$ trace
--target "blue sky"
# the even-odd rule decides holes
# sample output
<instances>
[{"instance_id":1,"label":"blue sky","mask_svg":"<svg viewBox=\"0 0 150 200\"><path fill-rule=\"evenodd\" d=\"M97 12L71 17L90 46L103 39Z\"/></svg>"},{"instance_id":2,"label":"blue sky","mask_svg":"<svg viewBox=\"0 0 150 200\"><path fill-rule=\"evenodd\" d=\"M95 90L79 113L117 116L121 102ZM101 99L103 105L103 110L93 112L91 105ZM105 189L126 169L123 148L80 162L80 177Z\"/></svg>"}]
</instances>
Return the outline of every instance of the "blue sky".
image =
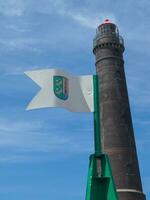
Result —
<instances>
[{"instance_id":1,"label":"blue sky","mask_svg":"<svg viewBox=\"0 0 150 200\"><path fill-rule=\"evenodd\" d=\"M122 1L116 0L112 1L108 0L103 1L99 0L37 0L4 0L0 2L0 96L1 97L0 104L1 107L0 114L0 200L47 200L51 199L56 200L84 199L87 175L88 163L88 155L93 152L93 123L92 114L72 113L62 109L45 109L30 111L24 111L26 106L39 89L34 83L22 73L27 70L50 68L62 68L71 73L78 75L95 73L94 55L92 53L92 41L95 35L95 28L107 17L119 26L120 34L124 37L126 50L124 55L125 61L125 67L135 134L143 186L148 200L150 197L150 176L149 167L150 135L149 131L150 121L150 83L149 85L150 73L149 61L150 53L150 25L149 21L150 15L150 0L144 0L138 1L130 0Z\"/></svg>"}]
</instances>

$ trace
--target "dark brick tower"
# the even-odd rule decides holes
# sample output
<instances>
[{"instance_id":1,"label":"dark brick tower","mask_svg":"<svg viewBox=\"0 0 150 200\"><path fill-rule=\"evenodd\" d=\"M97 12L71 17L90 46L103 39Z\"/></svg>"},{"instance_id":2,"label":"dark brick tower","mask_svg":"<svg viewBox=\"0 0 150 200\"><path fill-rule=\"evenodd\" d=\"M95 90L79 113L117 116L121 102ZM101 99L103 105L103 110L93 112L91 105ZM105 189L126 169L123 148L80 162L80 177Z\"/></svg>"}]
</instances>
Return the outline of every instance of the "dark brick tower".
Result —
<instances>
[{"instance_id":1,"label":"dark brick tower","mask_svg":"<svg viewBox=\"0 0 150 200\"><path fill-rule=\"evenodd\" d=\"M119 200L145 200L145 196L143 193L139 169L136 148L134 136L131 116L125 75L124 68L123 54L124 50L124 43L115 24L111 23L109 20L105 20L103 24L98 27L94 41L93 51L96 57L96 71L100 78L100 97L101 119L102 140L103 150L109 155L116 186L119 197Z\"/></svg>"}]
</instances>

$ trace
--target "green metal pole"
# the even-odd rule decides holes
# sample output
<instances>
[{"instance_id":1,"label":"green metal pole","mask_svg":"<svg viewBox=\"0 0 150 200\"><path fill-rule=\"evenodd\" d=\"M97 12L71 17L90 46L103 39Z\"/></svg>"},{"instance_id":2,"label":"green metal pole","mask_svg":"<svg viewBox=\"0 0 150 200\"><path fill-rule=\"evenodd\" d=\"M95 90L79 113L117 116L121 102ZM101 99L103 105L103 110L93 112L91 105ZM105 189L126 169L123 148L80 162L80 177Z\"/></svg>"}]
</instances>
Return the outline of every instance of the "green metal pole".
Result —
<instances>
[{"instance_id":1,"label":"green metal pole","mask_svg":"<svg viewBox=\"0 0 150 200\"><path fill-rule=\"evenodd\" d=\"M99 101L100 103L99 90L99 80L97 75L94 75L93 77L94 93L94 139L95 153L96 155L100 155L102 152L101 136L100 120L100 108Z\"/></svg>"},{"instance_id":2,"label":"green metal pole","mask_svg":"<svg viewBox=\"0 0 150 200\"><path fill-rule=\"evenodd\" d=\"M99 90L99 80L97 75L93 75L94 95L94 140L95 152L94 154L90 156L90 161L88 174L87 187L86 192L86 196L85 200L118 200L118 196L116 190L114 181L108 156L102 152L101 136L100 117L100 108L99 101L100 103Z\"/></svg>"}]
</instances>

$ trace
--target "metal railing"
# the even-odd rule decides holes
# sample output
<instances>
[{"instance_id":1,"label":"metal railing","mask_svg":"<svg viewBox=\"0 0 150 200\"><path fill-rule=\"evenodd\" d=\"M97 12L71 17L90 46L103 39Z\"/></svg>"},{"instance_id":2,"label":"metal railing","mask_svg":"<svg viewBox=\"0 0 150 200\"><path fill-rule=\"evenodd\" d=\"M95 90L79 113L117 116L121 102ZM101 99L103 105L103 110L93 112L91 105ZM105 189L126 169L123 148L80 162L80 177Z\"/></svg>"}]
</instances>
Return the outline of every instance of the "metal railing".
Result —
<instances>
[{"instance_id":1,"label":"metal railing","mask_svg":"<svg viewBox=\"0 0 150 200\"><path fill-rule=\"evenodd\" d=\"M110 34L106 36L107 35L104 36L103 34L97 33L96 37L93 39L93 47L95 47L97 43L97 40L101 39L101 38L109 36L109 35L112 36L112 34ZM122 35L121 37L119 34L115 36L119 38L119 43L124 46L124 41L122 37Z\"/></svg>"}]
</instances>

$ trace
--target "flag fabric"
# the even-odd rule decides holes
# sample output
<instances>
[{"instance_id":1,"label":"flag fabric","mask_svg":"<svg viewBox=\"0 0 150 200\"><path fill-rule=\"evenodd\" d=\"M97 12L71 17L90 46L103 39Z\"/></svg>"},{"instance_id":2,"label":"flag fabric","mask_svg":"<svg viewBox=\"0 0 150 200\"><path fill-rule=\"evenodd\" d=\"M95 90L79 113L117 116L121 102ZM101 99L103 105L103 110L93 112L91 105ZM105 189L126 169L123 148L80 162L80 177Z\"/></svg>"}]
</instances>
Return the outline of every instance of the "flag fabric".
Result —
<instances>
[{"instance_id":1,"label":"flag fabric","mask_svg":"<svg viewBox=\"0 0 150 200\"><path fill-rule=\"evenodd\" d=\"M73 76L62 70L54 69L47 69L43 70L29 71L25 72L25 74L32 79L35 83L39 85L41 89L28 105L27 110L35 109L39 108L56 107L63 107L73 112L93 112L94 110L94 101L93 92L94 88L93 83L93 76L91 75L79 76Z\"/></svg>"}]
</instances>

